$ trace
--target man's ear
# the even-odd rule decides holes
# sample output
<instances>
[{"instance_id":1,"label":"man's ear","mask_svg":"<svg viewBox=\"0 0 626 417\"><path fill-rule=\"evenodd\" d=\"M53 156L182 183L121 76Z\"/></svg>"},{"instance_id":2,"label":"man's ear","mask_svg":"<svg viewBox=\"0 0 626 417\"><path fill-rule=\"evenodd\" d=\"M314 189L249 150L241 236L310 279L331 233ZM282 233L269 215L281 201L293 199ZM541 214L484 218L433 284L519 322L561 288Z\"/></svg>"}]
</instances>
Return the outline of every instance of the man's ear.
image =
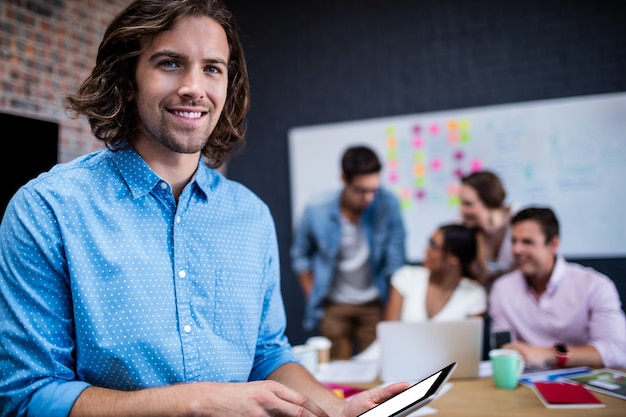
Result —
<instances>
[{"instance_id":1,"label":"man's ear","mask_svg":"<svg viewBox=\"0 0 626 417\"><path fill-rule=\"evenodd\" d=\"M548 242L548 246L549 246L552 252L556 254L558 250L560 242L560 237L557 235L556 235Z\"/></svg>"},{"instance_id":2,"label":"man's ear","mask_svg":"<svg viewBox=\"0 0 626 417\"><path fill-rule=\"evenodd\" d=\"M125 99L129 102L133 100L135 95L135 91L134 86L129 83L130 84L126 87L125 98Z\"/></svg>"},{"instance_id":3,"label":"man's ear","mask_svg":"<svg viewBox=\"0 0 626 417\"><path fill-rule=\"evenodd\" d=\"M124 88L124 93L125 99L129 102L134 100L136 91L137 89L136 81L132 77L131 79L127 79Z\"/></svg>"}]
</instances>

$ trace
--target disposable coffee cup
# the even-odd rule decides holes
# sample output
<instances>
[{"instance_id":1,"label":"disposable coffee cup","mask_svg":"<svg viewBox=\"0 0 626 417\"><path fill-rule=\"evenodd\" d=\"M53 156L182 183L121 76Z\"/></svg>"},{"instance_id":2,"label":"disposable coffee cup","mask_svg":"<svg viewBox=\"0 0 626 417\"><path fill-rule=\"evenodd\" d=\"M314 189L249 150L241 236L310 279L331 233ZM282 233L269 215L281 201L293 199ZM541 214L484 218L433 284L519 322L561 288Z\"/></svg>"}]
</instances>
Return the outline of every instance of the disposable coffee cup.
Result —
<instances>
[{"instance_id":1,"label":"disposable coffee cup","mask_svg":"<svg viewBox=\"0 0 626 417\"><path fill-rule=\"evenodd\" d=\"M312 346L304 344L306 345L297 345L292 347L292 350L296 358L309 372L313 374L317 372L318 368L318 352L316 348Z\"/></svg>"},{"instance_id":2,"label":"disposable coffee cup","mask_svg":"<svg viewBox=\"0 0 626 417\"><path fill-rule=\"evenodd\" d=\"M318 354L318 362L320 365L330 363L330 352L332 343L328 338L321 336L315 336L310 338L306 341L306 345L315 348Z\"/></svg>"}]
</instances>

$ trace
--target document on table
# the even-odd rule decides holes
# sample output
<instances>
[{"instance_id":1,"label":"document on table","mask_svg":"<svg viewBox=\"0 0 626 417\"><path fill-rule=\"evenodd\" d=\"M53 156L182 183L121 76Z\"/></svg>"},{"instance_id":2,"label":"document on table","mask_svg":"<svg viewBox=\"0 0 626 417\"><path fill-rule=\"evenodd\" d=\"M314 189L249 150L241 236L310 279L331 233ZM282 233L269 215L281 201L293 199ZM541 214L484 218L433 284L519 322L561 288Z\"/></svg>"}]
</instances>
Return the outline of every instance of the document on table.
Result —
<instances>
[{"instance_id":1,"label":"document on table","mask_svg":"<svg viewBox=\"0 0 626 417\"><path fill-rule=\"evenodd\" d=\"M378 366L378 362L361 360L335 360L321 366L319 370L315 373L316 378L321 382L334 383L365 383L374 381L377 377L379 371Z\"/></svg>"},{"instance_id":2,"label":"document on table","mask_svg":"<svg viewBox=\"0 0 626 417\"><path fill-rule=\"evenodd\" d=\"M479 377L482 378L487 377L491 377L493 373L491 362L488 360L484 361L481 361L479 367Z\"/></svg>"}]
</instances>

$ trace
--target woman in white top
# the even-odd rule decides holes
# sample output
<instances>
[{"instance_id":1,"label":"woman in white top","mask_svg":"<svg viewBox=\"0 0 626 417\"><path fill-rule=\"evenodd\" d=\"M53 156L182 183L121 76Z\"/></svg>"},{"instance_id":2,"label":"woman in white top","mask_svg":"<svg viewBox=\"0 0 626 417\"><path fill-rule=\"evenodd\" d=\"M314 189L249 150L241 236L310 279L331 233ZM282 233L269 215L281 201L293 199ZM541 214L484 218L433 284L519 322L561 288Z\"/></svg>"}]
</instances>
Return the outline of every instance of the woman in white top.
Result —
<instances>
[{"instance_id":1,"label":"woman in white top","mask_svg":"<svg viewBox=\"0 0 626 417\"><path fill-rule=\"evenodd\" d=\"M397 270L392 276L389 298L385 313L385 320L419 321L434 320L457 320L472 317L483 317L487 309L487 295L484 286L476 280L472 271L475 263L479 261L477 257L477 240L474 230L459 224L449 224L438 228L431 237L427 246L422 266L406 265Z\"/></svg>"}]
</instances>

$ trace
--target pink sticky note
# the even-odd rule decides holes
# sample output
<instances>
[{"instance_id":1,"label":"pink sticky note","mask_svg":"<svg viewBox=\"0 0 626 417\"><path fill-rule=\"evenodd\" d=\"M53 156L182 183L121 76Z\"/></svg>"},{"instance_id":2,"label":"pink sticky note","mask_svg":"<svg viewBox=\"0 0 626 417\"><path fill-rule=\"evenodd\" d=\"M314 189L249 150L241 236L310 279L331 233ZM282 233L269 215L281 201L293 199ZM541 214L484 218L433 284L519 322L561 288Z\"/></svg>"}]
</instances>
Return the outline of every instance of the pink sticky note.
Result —
<instances>
[{"instance_id":1,"label":"pink sticky note","mask_svg":"<svg viewBox=\"0 0 626 417\"><path fill-rule=\"evenodd\" d=\"M415 136L413 139L412 144L414 148L419 149L423 148L424 144L424 140L419 136Z\"/></svg>"},{"instance_id":2,"label":"pink sticky note","mask_svg":"<svg viewBox=\"0 0 626 417\"><path fill-rule=\"evenodd\" d=\"M481 161L476 159L472 161L470 165L471 169L473 172L480 171L483 169L483 165Z\"/></svg>"}]
</instances>

